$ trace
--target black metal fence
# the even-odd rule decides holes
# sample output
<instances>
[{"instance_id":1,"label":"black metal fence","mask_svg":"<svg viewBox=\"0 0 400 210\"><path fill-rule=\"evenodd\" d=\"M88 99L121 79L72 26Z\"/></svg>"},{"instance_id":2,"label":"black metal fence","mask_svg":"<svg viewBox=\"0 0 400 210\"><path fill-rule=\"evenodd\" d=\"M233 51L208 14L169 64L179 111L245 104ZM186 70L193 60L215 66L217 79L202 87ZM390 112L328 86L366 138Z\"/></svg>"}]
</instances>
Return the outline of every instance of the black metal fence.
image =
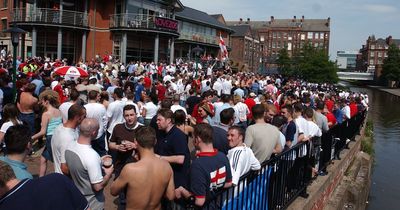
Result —
<instances>
[{"instance_id":1,"label":"black metal fence","mask_svg":"<svg viewBox=\"0 0 400 210\"><path fill-rule=\"evenodd\" d=\"M300 195L305 195L307 187L311 181L313 168L319 164L319 170L325 170L327 166L335 156L345 147L347 139L354 139L363 123L366 115L366 110L358 114L349 120L333 127L328 132L323 134L320 140L315 139L297 144L289 150L282 153L262 163L260 171L252 171L241 177L237 186L221 191L216 193L214 198L208 200L206 204L202 209L243 210L285 209Z\"/></svg>"}]
</instances>

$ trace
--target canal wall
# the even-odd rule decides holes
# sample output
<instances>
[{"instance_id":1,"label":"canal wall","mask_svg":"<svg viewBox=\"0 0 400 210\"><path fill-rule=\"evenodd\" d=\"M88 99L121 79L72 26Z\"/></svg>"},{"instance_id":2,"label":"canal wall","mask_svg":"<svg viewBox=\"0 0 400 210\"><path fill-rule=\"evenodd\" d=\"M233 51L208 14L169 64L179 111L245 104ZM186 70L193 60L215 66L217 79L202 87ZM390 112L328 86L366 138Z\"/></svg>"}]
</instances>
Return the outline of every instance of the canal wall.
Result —
<instances>
[{"instance_id":1,"label":"canal wall","mask_svg":"<svg viewBox=\"0 0 400 210\"><path fill-rule=\"evenodd\" d=\"M355 136L355 141L349 143L349 149L343 150L340 156L342 160L335 160L327 167L328 174L324 176L318 176L307 189L309 196L307 199L299 197L287 208L293 210L303 209L304 210L320 210L327 209L331 210L336 209L349 209L349 205L353 209L365 209L366 202L367 202L371 179L371 160L366 153L361 152L361 140L364 138L365 122L359 135ZM356 184L353 187L352 184Z\"/></svg>"}]
</instances>

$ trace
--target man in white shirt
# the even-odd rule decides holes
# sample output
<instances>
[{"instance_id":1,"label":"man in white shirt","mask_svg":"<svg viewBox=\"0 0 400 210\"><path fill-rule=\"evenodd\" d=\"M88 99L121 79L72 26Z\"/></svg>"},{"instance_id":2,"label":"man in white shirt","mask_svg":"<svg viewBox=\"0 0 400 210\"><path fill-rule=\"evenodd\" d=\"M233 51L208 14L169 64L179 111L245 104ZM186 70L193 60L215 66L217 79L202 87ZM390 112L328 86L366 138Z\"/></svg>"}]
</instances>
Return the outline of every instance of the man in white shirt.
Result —
<instances>
[{"instance_id":1,"label":"man in white shirt","mask_svg":"<svg viewBox=\"0 0 400 210\"><path fill-rule=\"evenodd\" d=\"M107 110L108 123L108 127L107 131L109 135L110 137L116 124L122 123L124 121L123 114L123 107L125 106L125 102L121 100L123 97L123 90L120 88L116 88L114 91L113 98L114 96L114 101L109 104Z\"/></svg>"},{"instance_id":2,"label":"man in white shirt","mask_svg":"<svg viewBox=\"0 0 400 210\"><path fill-rule=\"evenodd\" d=\"M222 94L226 94L229 95L231 94L232 84L232 83L229 77L223 81L222 86Z\"/></svg>"},{"instance_id":3,"label":"man in white shirt","mask_svg":"<svg viewBox=\"0 0 400 210\"><path fill-rule=\"evenodd\" d=\"M68 120L63 124L58 126L55 130L52 137L51 142L51 146L54 164L55 172L58 173L68 173L67 167L65 163L65 151L69 143L76 141L78 135L76 129L82 121L86 116L86 111L84 107L78 104L73 104L68 111Z\"/></svg>"},{"instance_id":4,"label":"man in white shirt","mask_svg":"<svg viewBox=\"0 0 400 210\"><path fill-rule=\"evenodd\" d=\"M173 98L173 104L170 109L171 109L171 111L175 113L175 111L179 110L183 110L187 116L187 113L186 108L185 108L180 105L179 104L180 100L180 96L177 94L175 94Z\"/></svg>"},{"instance_id":5,"label":"man in white shirt","mask_svg":"<svg viewBox=\"0 0 400 210\"><path fill-rule=\"evenodd\" d=\"M228 152L227 156L229 160L231 166L232 176L232 182L234 186L238 185L239 180L241 176L245 174L251 170L259 170L261 167L260 163L255 156L252 150L243 143L245 133L243 129L238 126L231 126L228 131L228 142L231 149Z\"/></svg>"},{"instance_id":6,"label":"man in white shirt","mask_svg":"<svg viewBox=\"0 0 400 210\"><path fill-rule=\"evenodd\" d=\"M100 97L100 93L94 90L93 90L88 93L88 104L85 105L86 111L86 117L89 118L93 118L97 120L99 125L98 133L96 137L91 143L93 149L101 156L103 156L107 154L107 150L105 138L105 128L107 124L108 120L106 113L106 109L104 105L103 105L97 102Z\"/></svg>"},{"instance_id":7,"label":"man in white shirt","mask_svg":"<svg viewBox=\"0 0 400 210\"><path fill-rule=\"evenodd\" d=\"M64 123L67 122L68 118L68 111L70 107L74 104L76 104L79 100L80 93L75 89L72 89L70 95L70 100L61 104L59 107L59 109L62 115L63 121Z\"/></svg>"},{"instance_id":8,"label":"man in white shirt","mask_svg":"<svg viewBox=\"0 0 400 210\"><path fill-rule=\"evenodd\" d=\"M87 118L82 121L80 128L80 135L76 142L70 143L66 149L65 154L65 158L68 171L74 183L87 200L91 209L104 209L104 203L105 199L103 191L112 176L113 168L112 164L108 165L104 162L104 166L102 168L102 161L100 157L91 146L92 139L96 138L99 127L97 119ZM112 158L106 156L104 160ZM104 177L102 170L104 170Z\"/></svg>"},{"instance_id":9,"label":"man in white shirt","mask_svg":"<svg viewBox=\"0 0 400 210\"><path fill-rule=\"evenodd\" d=\"M238 125L239 126L244 129L248 128L247 127L247 114L251 113L247 105L242 102L242 97L238 95L235 95L234 98L234 107L233 107L235 111L235 120L234 124Z\"/></svg>"}]
</instances>

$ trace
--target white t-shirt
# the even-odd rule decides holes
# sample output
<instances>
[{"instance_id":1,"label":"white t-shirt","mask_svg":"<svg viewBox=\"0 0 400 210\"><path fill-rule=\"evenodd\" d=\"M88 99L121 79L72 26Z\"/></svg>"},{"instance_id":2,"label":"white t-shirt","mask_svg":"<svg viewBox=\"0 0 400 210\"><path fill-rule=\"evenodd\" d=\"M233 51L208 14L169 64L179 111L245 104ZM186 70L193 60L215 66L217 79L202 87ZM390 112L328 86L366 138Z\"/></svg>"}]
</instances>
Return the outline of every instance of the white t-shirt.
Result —
<instances>
[{"instance_id":1,"label":"white t-shirt","mask_svg":"<svg viewBox=\"0 0 400 210\"><path fill-rule=\"evenodd\" d=\"M247 120L247 114L251 112L250 111L247 105L241 102L239 102L233 107L235 111L235 117L236 115L235 122L233 123L246 122Z\"/></svg>"},{"instance_id":2,"label":"white t-shirt","mask_svg":"<svg viewBox=\"0 0 400 210\"><path fill-rule=\"evenodd\" d=\"M75 103L73 103L69 101L67 102L62 103L59 107L59 109L62 115L63 120L64 124L68 119L68 112L69 108Z\"/></svg>"},{"instance_id":3,"label":"white t-shirt","mask_svg":"<svg viewBox=\"0 0 400 210\"><path fill-rule=\"evenodd\" d=\"M10 121L8 121L4 123L3 124L0 129L0 133L1 132L5 134L6 132L9 128L10 127L15 125ZM18 120L17 119L18 124L22 124L22 122Z\"/></svg>"},{"instance_id":4,"label":"white t-shirt","mask_svg":"<svg viewBox=\"0 0 400 210\"><path fill-rule=\"evenodd\" d=\"M97 137L96 138L96 139L101 137L103 135L108 122L108 119L106 113L106 109L104 105L97 103L89 103L85 105L84 106L86 110L86 117L89 118L93 118L97 120L99 124L99 128Z\"/></svg>"},{"instance_id":5,"label":"white t-shirt","mask_svg":"<svg viewBox=\"0 0 400 210\"><path fill-rule=\"evenodd\" d=\"M72 142L76 141L78 137L78 134L75 129L64 127L61 123L54 131L51 141L51 145L53 157L55 172L58 173L62 174L61 167L61 163L65 163L65 151L68 145Z\"/></svg>"},{"instance_id":6,"label":"white t-shirt","mask_svg":"<svg viewBox=\"0 0 400 210\"><path fill-rule=\"evenodd\" d=\"M116 124L118 124L124 122L123 111L124 105L125 107L125 102L124 102L120 100L115 100L117 101L111 102L108 106L107 111L107 115L109 123L109 125L107 131L111 134Z\"/></svg>"},{"instance_id":7,"label":"white t-shirt","mask_svg":"<svg viewBox=\"0 0 400 210\"><path fill-rule=\"evenodd\" d=\"M307 127L304 131L304 135L310 137L317 137L315 136L319 137L323 135L322 134L321 130L318 126L317 124L312 121L307 121Z\"/></svg>"},{"instance_id":8,"label":"white t-shirt","mask_svg":"<svg viewBox=\"0 0 400 210\"><path fill-rule=\"evenodd\" d=\"M145 119L151 119L157 114L158 108L153 102L147 102L144 107L146 110L146 114Z\"/></svg>"},{"instance_id":9,"label":"white t-shirt","mask_svg":"<svg viewBox=\"0 0 400 210\"><path fill-rule=\"evenodd\" d=\"M299 129L299 133L304 133L304 129L305 131L308 125L307 119L306 121L302 116L300 116L295 119L294 120L294 121Z\"/></svg>"},{"instance_id":10,"label":"white t-shirt","mask_svg":"<svg viewBox=\"0 0 400 210\"><path fill-rule=\"evenodd\" d=\"M244 146L238 146L233 148L229 150L227 156L229 160L231 166L232 176L232 184L237 185L241 176L247 173L248 171L253 170L258 170L261 168L260 163L256 158L254 155L253 151L244 144L242 145Z\"/></svg>"}]
</instances>

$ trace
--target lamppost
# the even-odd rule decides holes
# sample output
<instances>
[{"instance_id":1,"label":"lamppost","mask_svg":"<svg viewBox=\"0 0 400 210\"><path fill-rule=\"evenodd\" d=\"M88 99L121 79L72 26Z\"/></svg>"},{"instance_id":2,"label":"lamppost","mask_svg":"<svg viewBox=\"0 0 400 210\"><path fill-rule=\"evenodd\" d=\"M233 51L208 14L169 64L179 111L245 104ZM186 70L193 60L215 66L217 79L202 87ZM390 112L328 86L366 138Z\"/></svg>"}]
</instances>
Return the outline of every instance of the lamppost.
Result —
<instances>
[{"instance_id":1,"label":"lamppost","mask_svg":"<svg viewBox=\"0 0 400 210\"><path fill-rule=\"evenodd\" d=\"M16 65L17 49L19 42L20 34L24 34L25 32L25 31L17 27L18 26L14 23L12 27L4 31L6 33L10 33L11 35L11 40L13 47L13 64L12 77L13 87L12 92L13 96L13 100L15 103L16 97L16 92L17 94L16 85L16 72L17 68Z\"/></svg>"},{"instance_id":2,"label":"lamppost","mask_svg":"<svg viewBox=\"0 0 400 210\"><path fill-rule=\"evenodd\" d=\"M194 48L193 47L192 51L195 55L195 63L196 61L195 70L195 76L199 75L198 74L198 58L200 57L200 53L203 52L203 49L198 46Z\"/></svg>"}]
</instances>

